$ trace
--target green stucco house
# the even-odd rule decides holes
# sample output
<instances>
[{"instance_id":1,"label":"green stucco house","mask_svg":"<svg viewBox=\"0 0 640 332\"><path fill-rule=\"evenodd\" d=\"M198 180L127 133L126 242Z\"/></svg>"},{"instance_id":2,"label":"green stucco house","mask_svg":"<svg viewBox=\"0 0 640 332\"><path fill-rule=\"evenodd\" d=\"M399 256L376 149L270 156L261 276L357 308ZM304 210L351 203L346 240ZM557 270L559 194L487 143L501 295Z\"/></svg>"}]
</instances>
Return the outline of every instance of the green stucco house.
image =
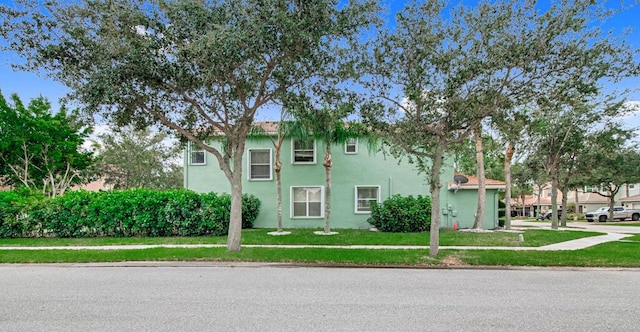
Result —
<instances>
[{"instance_id":1,"label":"green stucco house","mask_svg":"<svg viewBox=\"0 0 640 332\"><path fill-rule=\"evenodd\" d=\"M332 150L333 155L331 209L331 228L369 228L370 202L381 202L393 195L430 195L425 175L419 174L413 165L369 149L365 139L352 139L341 146L334 146ZM304 141L289 137L284 142L281 150L282 164L283 228L319 228L324 226L325 172L322 164L324 142L316 140ZM271 139L248 139L243 159L243 191L254 195L262 201L260 213L254 225L258 228L276 228L276 184L273 166L275 154ZM454 174L452 162L447 161L441 176L443 185L441 191L441 227L452 228L455 221L461 229L472 227L476 208L477 178L469 177L470 181L463 184L453 182ZM184 187L197 192L230 192L229 182L219 167L216 157L190 144L184 151ZM493 228L497 226L498 214L498 191L505 188L503 183L494 181L487 184L486 214L484 228Z\"/></svg>"}]
</instances>

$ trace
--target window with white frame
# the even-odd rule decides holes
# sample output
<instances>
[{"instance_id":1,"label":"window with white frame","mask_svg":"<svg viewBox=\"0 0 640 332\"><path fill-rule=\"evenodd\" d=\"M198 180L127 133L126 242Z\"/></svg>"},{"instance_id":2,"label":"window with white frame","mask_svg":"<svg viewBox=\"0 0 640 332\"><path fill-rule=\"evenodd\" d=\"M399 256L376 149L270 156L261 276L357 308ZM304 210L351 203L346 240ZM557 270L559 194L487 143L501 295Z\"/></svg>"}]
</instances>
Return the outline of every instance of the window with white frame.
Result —
<instances>
[{"instance_id":1,"label":"window with white frame","mask_svg":"<svg viewBox=\"0 0 640 332\"><path fill-rule=\"evenodd\" d=\"M349 138L345 143L345 154L357 154L358 143L358 139L356 138Z\"/></svg>"},{"instance_id":2,"label":"window with white frame","mask_svg":"<svg viewBox=\"0 0 640 332\"><path fill-rule=\"evenodd\" d=\"M583 192L589 193L594 192L592 193L602 192L603 190L604 189L600 186L585 186L585 191Z\"/></svg>"},{"instance_id":3,"label":"window with white frame","mask_svg":"<svg viewBox=\"0 0 640 332\"><path fill-rule=\"evenodd\" d=\"M311 164L315 163L315 140L294 140L292 146L292 157L293 163L298 164Z\"/></svg>"},{"instance_id":4,"label":"window with white frame","mask_svg":"<svg viewBox=\"0 0 640 332\"><path fill-rule=\"evenodd\" d=\"M249 180L272 180L272 170L271 149L250 149L248 154L249 172Z\"/></svg>"},{"instance_id":5,"label":"window with white frame","mask_svg":"<svg viewBox=\"0 0 640 332\"><path fill-rule=\"evenodd\" d=\"M291 210L291 216L295 218L312 217L323 217L323 206L324 188L320 186L315 187L291 187L291 195L292 199Z\"/></svg>"},{"instance_id":6,"label":"window with white frame","mask_svg":"<svg viewBox=\"0 0 640 332\"><path fill-rule=\"evenodd\" d=\"M200 147L194 144L190 144L189 146L190 162L191 165L202 165L206 164L205 151Z\"/></svg>"},{"instance_id":7,"label":"window with white frame","mask_svg":"<svg viewBox=\"0 0 640 332\"><path fill-rule=\"evenodd\" d=\"M355 213L371 213L371 205L379 203L380 193L380 186L355 186Z\"/></svg>"}]
</instances>

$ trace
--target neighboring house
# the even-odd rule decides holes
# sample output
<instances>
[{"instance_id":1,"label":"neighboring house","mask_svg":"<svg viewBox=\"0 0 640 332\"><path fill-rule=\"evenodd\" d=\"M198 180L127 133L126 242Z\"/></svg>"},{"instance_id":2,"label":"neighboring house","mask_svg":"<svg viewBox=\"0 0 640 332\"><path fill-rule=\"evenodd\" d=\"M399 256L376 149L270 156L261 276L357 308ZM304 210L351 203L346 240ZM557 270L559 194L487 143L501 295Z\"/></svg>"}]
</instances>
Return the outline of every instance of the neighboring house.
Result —
<instances>
[{"instance_id":1,"label":"neighboring house","mask_svg":"<svg viewBox=\"0 0 640 332\"><path fill-rule=\"evenodd\" d=\"M109 190L110 186L105 184L103 179L99 179L89 183L81 185L75 185L69 188L68 188L66 192L70 191L81 190L92 191ZM5 191L12 190L12 188L10 187L4 187L0 186L0 191Z\"/></svg>"},{"instance_id":2,"label":"neighboring house","mask_svg":"<svg viewBox=\"0 0 640 332\"><path fill-rule=\"evenodd\" d=\"M599 195L598 192L603 192L601 187L596 186L587 186L578 190L568 191L567 204L571 206L576 206L576 194L578 203L575 209L578 213L585 213L589 211L594 211L601 207L605 207L609 205L608 198ZM534 188L534 195L525 195L524 203L520 198L514 199L517 210L520 216L524 206L526 216L532 217L537 216L537 207L540 206L540 212L544 212L551 209L551 185L549 184L542 188L542 194L538 199L538 189ZM640 197L640 184L626 184L618 193L615 198L615 205L624 205L630 209L634 204L640 207L640 201L635 202L633 197ZM557 199L558 208L562 208L562 192L558 190Z\"/></svg>"},{"instance_id":3,"label":"neighboring house","mask_svg":"<svg viewBox=\"0 0 640 332\"><path fill-rule=\"evenodd\" d=\"M414 166L405 160L399 160L376 151L369 151L366 139L350 139L345 145L333 147L331 228L369 228L370 202L380 203L395 194L406 195L429 195L425 174L419 175ZM286 138L281 149L282 163L283 224L285 228L318 228L324 225L325 173L323 165L324 142L316 140L306 141ZM260 228L276 228L276 183L273 168L275 150L269 138L252 138L247 141L243 162L243 192L257 196L262 202L260 213L254 226ZM452 182L454 173L451 161L447 161L441 176L442 183L440 212L442 228L452 228L455 221L461 227L472 227L476 208L477 186L473 188L473 176L467 184L458 186ZM184 152L184 187L199 192L230 192L229 182L219 167L216 157L190 144ZM498 213L498 190L505 187L497 185L488 189L486 214L484 228L493 228L497 225ZM273 128L273 122L261 126Z\"/></svg>"},{"instance_id":4,"label":"neighboring house","mask_svg":"<svg viewBox=\"0 0 640 332\"><path fill-rule=\"evenodd\" d=\"M640 194L639 194L631 196L625 197L621 199L620 200L621 205L628 209L640 209Z\"/></svg>"}]
</instances>

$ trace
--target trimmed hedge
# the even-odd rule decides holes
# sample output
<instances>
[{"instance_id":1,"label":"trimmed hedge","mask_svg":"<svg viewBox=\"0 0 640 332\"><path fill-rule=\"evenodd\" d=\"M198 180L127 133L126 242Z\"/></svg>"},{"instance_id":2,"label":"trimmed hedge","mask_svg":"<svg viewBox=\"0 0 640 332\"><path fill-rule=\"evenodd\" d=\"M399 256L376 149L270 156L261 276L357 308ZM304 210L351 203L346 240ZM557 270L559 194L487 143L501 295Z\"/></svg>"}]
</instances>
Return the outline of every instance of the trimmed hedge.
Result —
<instances>
[{"instance_id":1,"label":"trimmed hedge","mask_svg":"<svg viewBox=\"0 0 640 332\"><path fill-rule=\"evenodd\" d=\"M22 237L23 234L28 234L33 232L33 227L28 221L28 212L42 200L46 198L41 193L33 192L26 190L18 191L0 191L0 238L15 237Z\"/></svg>"},{"instance_id":2,"label":"trimmed hedge","mask_svg":"<svg viewBox=\"0 0 640 332\"><path fill-rule=\"evenodd\" d=\"M227 234L229 226L231 199L228 194L219 195L214 193L200 194L186 190L159 191L143 189L100 192L75 191L54 199L44 200L27 210L21 210L22 218L18 218L16 213L0 221L0 230L8 229L5 233L0 233L1 237L85 237L192 236L211 235L218 236ZM243 199L243 228L251 228L259 212L260 202L255 196L244 194ZM16 204L9 203L14 209L22 209ZM20 223L22 227L9 227L15 223Z\"/></svg>"},{"instance_id":3,"label":"trimmed hedge","mask_svg":"<svg viewBox=\"0 0 640 332\"><path fill-rule=\"evenodd\" d=\"M417 196L419 197L394 195L380 204L373 204L371 216L367 221L379 230L385 232L422 232L430 230L431 218L431 201L430 197Z\"/></svg>"}]
</instances>

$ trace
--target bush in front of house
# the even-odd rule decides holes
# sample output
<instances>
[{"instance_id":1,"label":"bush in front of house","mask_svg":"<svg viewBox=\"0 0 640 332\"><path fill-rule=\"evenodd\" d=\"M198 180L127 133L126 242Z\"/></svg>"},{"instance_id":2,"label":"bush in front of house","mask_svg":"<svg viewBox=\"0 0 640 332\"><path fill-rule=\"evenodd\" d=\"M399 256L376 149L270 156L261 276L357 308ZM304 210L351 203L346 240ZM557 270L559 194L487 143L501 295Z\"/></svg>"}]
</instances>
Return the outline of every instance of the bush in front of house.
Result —
<instances>
[{"instance_id":1,"label":"bush in front of house","mask_svg":"<svg viewBox=\"0 0 640 332\"><path fill-rule=\"evenodd\" d=\"M200 194L186 190L176 190L160 191L144 189L135 189L120 191L94 192L79 191L70 192L63 196L45 200L28 211L23 212L28 218L29 228L37 231L33 236L72 237L134 237L224 235L228 232L231 201L230 196L226 194L219 195L214 193ZM259 212L260 202L255 196L244 194L243 199L243 228L251 228ZM24 232L17 236L26 236Z\"/></svg>"},{"instance_id":2,"label":"bush in front of house","mask_svg":"<svg viewBox=\"0 0 640 332\"><path fill-rule=\"evenodd\" d=\"M568 214L567 215L567 220L572 221L576 216L576 214L574 213L570 213ZM584 213L578 213L577 216L577 220L585 220L586 218Z\"/></svg>"},{"instance_id":3,"label":"bush in front of house","mask_svg":"<svg viewBox=\"0 0 640 332\"><path fill-rule=\"evenodd\" d=\"M372 204L371 216L368 220L369 223L379 230L385 232L420 232L429 231L431 222L431 201L430 197L416 196L418 197L394 195L380 204Z\"/></svg>"}]
</instances>

